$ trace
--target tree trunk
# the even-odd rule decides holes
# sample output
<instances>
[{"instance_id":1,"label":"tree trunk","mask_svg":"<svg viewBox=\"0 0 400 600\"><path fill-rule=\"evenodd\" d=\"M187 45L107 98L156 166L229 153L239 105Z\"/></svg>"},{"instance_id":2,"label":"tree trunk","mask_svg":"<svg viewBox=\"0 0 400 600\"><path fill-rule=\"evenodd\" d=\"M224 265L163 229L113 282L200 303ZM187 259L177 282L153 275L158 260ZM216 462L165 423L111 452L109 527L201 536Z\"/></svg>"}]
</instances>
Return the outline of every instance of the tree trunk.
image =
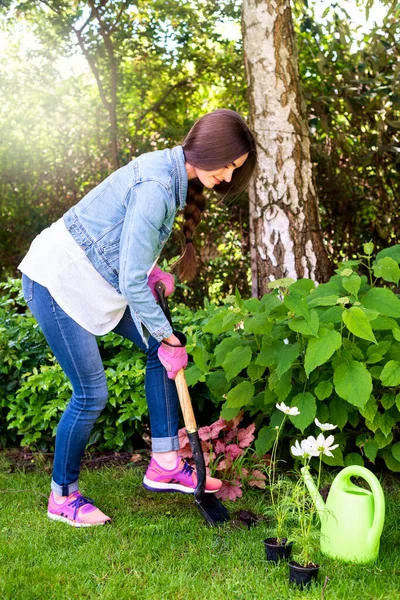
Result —
<instances>
[{"instance_id":1,"label":"tree trunk","mask_svg":"<svg viewBox=\"0 0 400 600\"><path fill-rule=\"evenodd\" d=\"M318 203L312 177L309 134L305 105L300 86L297 55L290 4L289 0L243 0L242 26L251 120L257 141L258 161L256 172L249 189L250 203L250 234L253 296L261 296L266 290L266 284L270 281L285 277L300 278L305 277L321 282L326 281L332 273L332 268L324 246L318 211Z\"/></svg>"}]
</instances>

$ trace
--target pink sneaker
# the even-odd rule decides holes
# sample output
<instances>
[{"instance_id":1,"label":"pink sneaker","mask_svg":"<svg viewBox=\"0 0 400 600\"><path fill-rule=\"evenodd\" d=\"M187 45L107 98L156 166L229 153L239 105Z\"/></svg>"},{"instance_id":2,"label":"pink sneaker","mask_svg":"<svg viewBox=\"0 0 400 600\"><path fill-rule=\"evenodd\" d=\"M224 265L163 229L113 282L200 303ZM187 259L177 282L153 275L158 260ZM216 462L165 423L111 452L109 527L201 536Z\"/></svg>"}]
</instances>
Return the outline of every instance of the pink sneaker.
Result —
<instances>
[{"instance_id":1,"label":"pink sneaker","mask_svg":"<svg viewBox=\"0 0 400 600\"><path fill-rule=\"evenodd\" d=\"M107 523L111 523L111 519L104 514L94 505L94 501L82 495L78 490L69 495L62 505L55 502L53 491L50 495L48 505L48 517L53 520L60 521L74 527L88 527L98 525L103 525Z\"/></svg>"},{"instance_id":2,"label":"pink sneaker","mask_svg":"<svg viewBox=\"0 0 400 600\"><path fill-rule=\"evenodd\" d=\"M197 483L197 476L194 468L189 465L185 460L179 457L176 467L171 470L163 468L152 458L145 475L143 482L143 487L148 490L158 492L175 491L190 494L194 493ZM206 493L216 493L221 487L223 482L217 479L207 476L205 490Z\"/></svg>"}]
</instances>

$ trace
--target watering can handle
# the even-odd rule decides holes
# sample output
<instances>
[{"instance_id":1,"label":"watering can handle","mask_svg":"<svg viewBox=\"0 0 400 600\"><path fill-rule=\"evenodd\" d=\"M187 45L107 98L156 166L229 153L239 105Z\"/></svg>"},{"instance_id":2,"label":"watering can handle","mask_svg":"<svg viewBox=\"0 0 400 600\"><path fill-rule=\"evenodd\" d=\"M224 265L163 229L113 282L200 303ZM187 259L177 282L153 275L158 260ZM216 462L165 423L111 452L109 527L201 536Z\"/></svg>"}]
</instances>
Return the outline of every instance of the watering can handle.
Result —
<instances>
[{"instance_id":1,"label":"watering can handle","mask_svg":"<svg viewBox=\"0 0 400 600\"><path fill-rule=\"evenodd\" d=\"M360 477L367 481L371 489L374 499L374 517L372 526L369 534L369 538L377 536L378 538L380 536L383 528L385 515L385 501L382 488L377 478L371 471L364 467L357 465L352 465L354 466L345 467L337 476L334 481L333 486L339 485L349 481L352 476Z\"/></svg>"}]
</instances>

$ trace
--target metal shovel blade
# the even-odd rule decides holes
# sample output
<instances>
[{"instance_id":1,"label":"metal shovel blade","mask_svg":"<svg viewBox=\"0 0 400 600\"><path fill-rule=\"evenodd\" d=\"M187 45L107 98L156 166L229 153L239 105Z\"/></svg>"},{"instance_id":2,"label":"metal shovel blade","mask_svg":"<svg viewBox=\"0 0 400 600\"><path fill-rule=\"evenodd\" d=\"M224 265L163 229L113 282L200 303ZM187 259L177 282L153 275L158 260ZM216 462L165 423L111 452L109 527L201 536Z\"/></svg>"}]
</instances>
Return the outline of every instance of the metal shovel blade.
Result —
<instances>
[{"instance_id":1,"label":"metal shovel blade","mask_svg":"<svg viewBox=\"0 0 400 600\"><path fill-rule=\"evenodd\" d=\"M199 499L195 497L195 502L199 511L206 521L212 528L230 520L230 516L228 511L226 508L214 494L210 493L204 493Z\"/></svg>"},{"instance_id":2,"label":"metal shovel blade","mask_svg":"<svg viewBox=\"0 0 400 600\"><path fill-rule=\"evenodd\" d=\"M196 431L188 432L188 436L193 455L194 461L196 466L197 480L197 486L194 492L195 503L198 509L208 524L213 527L230 520L229 512L226 508L213 493L205 493L206 469L201 444L197 430Z\"/></svg>"}]
</instances>

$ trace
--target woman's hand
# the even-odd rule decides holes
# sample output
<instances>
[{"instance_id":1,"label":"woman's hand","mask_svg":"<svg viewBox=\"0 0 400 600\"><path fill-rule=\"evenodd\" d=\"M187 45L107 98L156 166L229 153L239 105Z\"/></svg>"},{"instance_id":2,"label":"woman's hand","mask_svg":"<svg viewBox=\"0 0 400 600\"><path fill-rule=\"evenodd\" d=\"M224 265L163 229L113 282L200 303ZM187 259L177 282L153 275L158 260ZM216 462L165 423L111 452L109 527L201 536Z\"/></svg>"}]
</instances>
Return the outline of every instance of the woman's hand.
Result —
<instances>
[{"instance_id":1,"label":"woman's hand","mask_svg":"<svg viewBox=\"0 0 400 600\"><path fill-rule=\"evenodd\" d=\"M188 363L188 357L185 346L180 344L181 342L176 335L173 334L162 341L158 351L158 356L161 362L166 369L168 378L175 379L176 376L179 370L186 367Z\"/></svg>"},{"instance_id":2,"label":"woman's hand","mask_svg":"<svg viewBox=\"0 0 400 600\"><path fill-rule=\"evenodd\" d=\"M174 277L172 274L164 272L156 265L151 272L148 278L148 284L150 288L155 299L158 301L158 297L155 291L155 286L158 281L162 281L165 286L165 290L164 294L166 298L173 293L174 289Z\"/></svg>"}]
</instances>

